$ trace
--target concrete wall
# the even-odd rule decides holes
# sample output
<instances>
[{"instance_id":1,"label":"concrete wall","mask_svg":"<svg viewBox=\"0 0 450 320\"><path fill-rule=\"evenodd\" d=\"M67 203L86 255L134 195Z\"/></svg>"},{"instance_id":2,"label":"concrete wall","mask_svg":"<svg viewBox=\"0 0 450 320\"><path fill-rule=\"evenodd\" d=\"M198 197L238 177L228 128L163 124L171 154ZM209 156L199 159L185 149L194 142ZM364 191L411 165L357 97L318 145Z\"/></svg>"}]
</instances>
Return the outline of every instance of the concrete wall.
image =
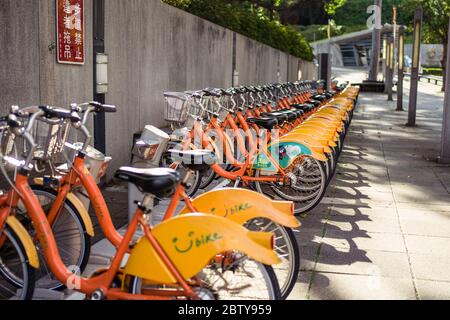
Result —
<instances>
[{"instance_id":1,"label":"concrete wall","mask_svg":"<svg viewBox=\"0 0 450 320\"><path fill-rule=\"evenodd\" d=\"M243 36L238 34L236 36L236 69L239 73L239 84L243 85L247 85L269 83L278 81L278 69L280 57L283 53L270 47ZM287 79L286 75L287 69L285 69L281 75L280 79Z\"/></svg>"},{"instance_id":2,"label":"concrete wall","mask_svg":"<svg viewBox=\"0 0 450 320\"><path fill-rule=\"evenodd\" d=\"M71 102L75 102L92 100L93 95L92 82L92 36L92 5L91 0L85 0L85 10L86 62L84 66L62 65L56 63L56 52L49 50L49 45L56 42L55 19L55 0L0 0L0 86L1 90L0 99L1 113L4 114L11 104L26 105L46 104L62 106L68 106Z\"/></svg>"},{"instance_id":3,"label":"concrete wall","mask_svg":"<svg viewBox=\"0 0 450 320\"><path fill-rule=\"evenodd\" d=\"M119 166L129 162L132 134L140 130L147 124L164 126L163 114L164 106L163 92L191 90L207 87L228 87L232 85L233 68L239 71L239 84L253 85L298 79L300 67L302 79L311 79L317 75L314 64L302 61L285 53L250 39L156 0L106 0L105 48L109 56L109 91L106 96L107 102L118 106L118 114L106 114L106 135L107 153L113 156L112 171ZM64 65L56 63L56 51L48 48L56 42L55 0L0 0L0 113L5 114L10 105L48 104L66 107L71 103L88 101L93 99L93 73L92 0L85 0L85 30L86 62L84 66Z\"/></svg>"},{"instance_id":4,"label":"concrete wall","mask_svg":"<svg viewBox=\"0 0 450 320\"><path fill-rule=\"evenodd\" d=\"M239 73L239 84L248 85L263 84L298 79L300 59L291 56L236 33L235 51L233 45L233 32L158 1L138 0L125 1L121 0L107 0L106 5L106 36L105 43L106 51L109 55L109 91L106 102L118 105L119 111L116 115L107 115L106 135L107 153L113 155L113 168L129 162L129 151L132 146L132 134L139 131L147 124L164 126L163 111L164 104L163 91L173 91L196 90L207 87L228 87L232 85L233 65L233 52L236 52L236 69ZM304 63L306 73L310 73L312 63Z\"/></svg>"},{"instance_id":5,"label":"concrete wall","mask_svg":"<svg viewBox=\"0 0 450 320\"><path fill-rule=\"evenodd\" d=\"M232 80L232 49L233 36L232 32L157 1L137 0L130 1L116 0L107 0L106 5L106 32L105 46L110 59L109 78L109 91L106 102L118 105L119 111L116 115L108 115L106 128L107 152L114 155L113 167L129 161L132 134L140 130L147 124L162 126L166 125L163 118L164 105L163 92L191 90L209 87L230 87Z\"/></svg>"}]
</instances>

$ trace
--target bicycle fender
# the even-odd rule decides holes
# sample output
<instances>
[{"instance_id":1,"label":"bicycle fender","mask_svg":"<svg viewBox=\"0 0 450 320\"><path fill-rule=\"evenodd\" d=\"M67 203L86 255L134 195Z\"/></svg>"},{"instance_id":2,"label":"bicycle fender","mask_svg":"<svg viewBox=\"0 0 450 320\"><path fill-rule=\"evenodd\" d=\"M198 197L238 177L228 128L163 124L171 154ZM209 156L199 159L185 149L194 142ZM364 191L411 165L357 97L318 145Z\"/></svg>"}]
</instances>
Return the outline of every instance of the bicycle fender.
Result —
<instances>
[{"instance_id":1,"label":"bicycle fender","mask_svg":"<svg viewBox=\"0 0 450 320\"><path fill-rule=\"evenodd\" d=\"M294 139L288 139L286 136L286 140L273 142L268 148L269 152L275 160L278 160L278 165L281 169L285 169L292 165L292 164L298 157L305 156L309 156L320 161L327 161L327 158L324 153L320 153L306 145L301 143ZM259 153L252 165L252 169L268 171L273 172L277 172L278 170L275 164L263 153Z\"/></svg>"},{"instance_id":2,"label":"bicycle fender","mask_svg":"<svg viewBox=\"0 0 450 320\"><path fill-rule=\"evenodd\" d=\"M67 198L72 204L78 212L85 226L87 234L92 237L95 235L95 234L92 221L87 210L78 197L77 197L72 193L67 194ZM43 180L43 178L36 178L32 181L37 185L43 186L44 185Z\"/></svg>"},{"instance_id":3,"label":"bicycle fender","mask_svg":"<svg viewBox=\"0 0 450 320\"><path fill-rule=\"evenodd\" d=\"M255 218L266 218L280 225L291 228L296 228L301 225L293 215L293 203L289 201L274 201L266 196L252 190L236 188L222 188L224 189L213 190L205 193L192 200L192 204L195 209L201 212L208 213L224 217L242 225L243 224ZM189 209L185 206L179 214L185 214L189 213Z\"/></svg>"},{"instance_id":4,"label":"bicycle fender","mask_svg":"<svg viewBox=\"0 0 450 320\"><path fill-rule=\"evenodd\" d=\"M285 149L287 154L280 160L280 164L282 167L284 169L290 166L297 157L305 155L310 156L315 159L321 161L326 161L328 160L323 151L323 148L319 148L312 146L305 140L300 139L292 137L287 136L272 144L268 147L272 150L272 148L277 148L280 150Z\"/></svg>"},{"instance_id":5,"label":"bicycle fender","mask_svg":"<svg viewBox=\"0 0 450 320\"><path fill-rule=\"evenodd\" d=\"M67 194L67 199L74 205L76 209L79 213L82 219L86 229L87 234L92 237L95 235L93 224L91 219L87 210L79 198L72 193Z\"/></svg>"},{"instance_id":6,"label":"bicycle fender","mask_svg":"<svg viewBox=\"0 0 450 320\"><path fill-rule=\"evenodd\" d=\"M305 134L299 133L291 133L293 134L288 133L288 134L280 138L279 141L290 141L289 139L295 140L296 141L300 141L306 145L307 145L316 150L320 150L317 152L324 152L331 153L332 151L330 147L328 145L328 141L324 140L320 141L312 137Z\"/></svg>"},{"instance_id":7,"label":"bicycle fender","mask_svg":"<svg viewBox=\"0 0 450 320\"><path fill-rule=\"evenodd\" d=\"M39 260L37 251L34 243L28 232L25 228L19 221L15 216L9 216L6 221L6 224L16 233L24 247L26 255L27 255L29 264L36 269L40 268L39 267Z\"/></svg>"},{"instance_id":8,"label":"bicycle fender","mask_svg":"<svg viewBox=\"0 0 450 320\"><path fill-rule=\"evenodd\" d=\"M262 263L272 265L281 262L272 248L273 233L251 232L238 224L228 219L208 214L192 213L173 218L158 225L152 230L152 234L178 271L184 279L190 279L207 266L216 255L232 250L237 250ZM157 252L144 235L132 250L124 270L124 275L133 275L158 284L174 284L178 282L161 259Z\"/></svg>"}]
</instances>

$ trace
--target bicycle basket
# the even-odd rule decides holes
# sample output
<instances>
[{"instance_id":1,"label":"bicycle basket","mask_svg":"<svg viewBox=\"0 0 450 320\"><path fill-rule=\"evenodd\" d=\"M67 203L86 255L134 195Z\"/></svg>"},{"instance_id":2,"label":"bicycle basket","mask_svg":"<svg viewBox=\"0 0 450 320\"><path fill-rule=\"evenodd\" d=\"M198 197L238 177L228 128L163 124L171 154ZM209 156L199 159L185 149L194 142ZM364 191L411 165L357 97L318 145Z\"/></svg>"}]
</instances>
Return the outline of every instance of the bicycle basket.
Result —
<instances>
[{"instance_id":1,"label":"bicycle basket","mask_svg":"<svg viewBox=\"0 0 450 320\"><path fill-rule=\"evenodd\" d=\"M207 112L205 112L205 108L207 111L208 97L204 97L200 99L193 99L192 102L189 107L188 111L188 115L190 115L194 117L203 117L207 116Z\"/></svg>"},{"instance_id":2,"label":"bicycle basket","mask_svg":"<svg viewBox=\"0 0 450 320\"><path fill-rule=\"evenodd\" d=\"M51 124L43 122L40 122L36 124L33 130L33 134L35 142L37 146L33 156L35 160L50 160L55 156L63 152L65 143L68 137L69 132L71 126L69 121L65 121L58 124Z\"/></svg>"},{"instance_id":3,"label":"bicycle basket","mask_svg":"<svg viewBox=\"0 0 450 320\"><path fill-rule=\"evenodd\" d=\"M166 121L174 123L184 123L187 119L188 113L187 115L188 108L191 102L190 98L187 94L179 92L166 92L164 94L165 102L164 117Z\"/></svg>"},{"instance_id":4,"label":"bicycle basket","mask_svg":"<svg viewBox=\"0 0 450 320\"><path fill-rule=\"evenodd\" d=\"M1 154L4 156L8 156L12 155L14 147L15 139L15 135L8 130L2 130L1 133Z\"/></svg>"}]
</instances>

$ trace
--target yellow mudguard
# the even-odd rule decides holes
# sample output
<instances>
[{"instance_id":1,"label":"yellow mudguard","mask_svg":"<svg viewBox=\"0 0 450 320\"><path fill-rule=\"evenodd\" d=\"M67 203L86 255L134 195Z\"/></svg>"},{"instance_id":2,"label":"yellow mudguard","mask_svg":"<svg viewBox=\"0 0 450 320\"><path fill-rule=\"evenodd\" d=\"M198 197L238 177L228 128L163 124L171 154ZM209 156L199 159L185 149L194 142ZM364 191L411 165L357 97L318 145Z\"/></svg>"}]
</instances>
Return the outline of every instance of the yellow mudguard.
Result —
<instances>
[{"instance_id":1,"label":"yellow mudguard","mask_svg":"<svg viewBox=\"0 0 450 320\"><path fill-rule=\"evenodd\" d=\"M67 196L67 200L73 205L80 215L83 221L86 231L89 236L93 237L95 234L92 221L87 210L81 201L73 193L69 193ZM38 185L43 185L43 178L36 178L32 180L35 182L34 183Z\"/></svg>"},{"instance_id":2,"label":"yellow mudguard","mask_svg":"<svg viewBox=\"0 0 450 320\"><path fill-rule=\"evenodd\" d=\"M326 136L322 134L323 133L319 131L312 127L308 126L300 127L302 128L296 129L289 134L291 135L300 134L311 135L312 137L317 136L321 137L321 136L327 141L327 145L330 147L333 147L337 145L334 141L333 136L328 135Z\"/></svg>"},{"instance_id":3,"label":"yellow mudguard","mask_svg":"<svg viewBox=\"0 0 450 320\"><path fill-rule=\"evenodd\" d=\"M17 218L13 216L9 216L6 221L6 223L15 233L19 238L21 242L24 247L28 260L29 264L36 269L39 268L39 260L38 255L35 244L27 231L23 225L17 219Z\"/></svg>"},{"instance_id":4,"label":"yellow mudguard","mask_svg":"<svg viewBox=\"0 0 450 320\"><path fill-rule=\"evenodd\" d=\"M287 137L291 137L293 139L298 139L298 140L303 142L308 145L313 145L318 147L323 148L323 151L329 153L333 150L331 150L328 145L328 141L324 139L317 139L317 137L312 135L308 135L300 132L293 132L287 134L279 139L281 141Z\"/></svg>"},{"instance_id":5,"label":"yellow mudguard","mask_svg":"<svg viewBox=\"0 0 450 320\"><path fill-rule=\"evenodd\" d=\"M288 201L274 201L267 197L256 192L247 189L231 188L222 188L224 189L213 190L205 193L192 200L192 204L195 209L200 212L209 213L227 218L237 223L242 224L255 218L266 218L280 225L291 228L296 228L301 225L293 215L293 203ZM190 210L186 207L181 210L180 214L188 214Z\"/></svg>"},{"instance_id":6,"label":"yellow mudguard","mask_svg":"<svg viewBox=\"0 0 450 320\"><path fill-rule=\"evenodd\" d=\"M324 146L318 143L313 142L315 141L298 134L289 134L277 140L280 142L288 142L295 141L300 143L308 147L312 153L312 156L318 160L322 161L324 153L328 150L331 152L331 150L328 146Z\"/></svg>"},{"instance_id":7,"label":"yellow mudguard","mask_svg":"<svg viewBox=\"0 0 450 320\"><path fill-rule=\"evenodd\" d=\"M173 218L158 225L151 232L184 279L190 279L207 266L216 255L232 250L237 250L262 263L272 265L281 262L271 247L273 238L273 233L257 232L251 232L240 225L228 219L210 214L191 213ZM142 237L132 250L124 271L124 275L133 275L158 284L175 284L177 281L161 259L146 237Z\"/></svg>"}]
</instances>

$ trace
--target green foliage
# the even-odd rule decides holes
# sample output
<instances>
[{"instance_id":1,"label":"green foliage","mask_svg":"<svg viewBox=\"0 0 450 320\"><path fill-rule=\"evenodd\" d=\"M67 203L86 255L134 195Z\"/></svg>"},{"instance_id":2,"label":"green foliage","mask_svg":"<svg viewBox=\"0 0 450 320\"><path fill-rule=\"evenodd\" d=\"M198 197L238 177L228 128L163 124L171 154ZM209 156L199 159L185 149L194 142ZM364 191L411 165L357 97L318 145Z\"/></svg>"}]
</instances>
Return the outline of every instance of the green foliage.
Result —
<instances>
[{"instance_id":1,"label":"green foliage","mask_svg":"<svg viewBox=\"0 0 450 320\"><path fill-rule=\"evenodd\" d=\"M412 24L415 9L420 6L423 8L424 16L423 40L427 43L445 43L448 36L448 27L450 12L450 0L403 0L401 8L407 15L410 22L409 24Z\"/></svg>"},{"instance_id":2,"label":"green foliage","mask_svg":"<svg viewBox=\"0 0 450 320\"><path fill-rule=\"evenodd\" d=\"M325 4L325 11L330 15L334 15L338 9L344 6L347 2L347 0L332 0Z\"/></svg>"},{"instance_id":3,"label":"green foliage","mask_svg":"<svg viewBox=\"0 0 450 320\"><path fill-rule=\"evenodd\" d=\"M229 0L161 0L164 2L189 12L200 17L227 28L275 48L289 53L304 60L311 61L315 58L311 47L304 37L294 28L290 26L286 26L268 16L267 10L262 7L253 5L249 2ZM276 0L274 5L286 5L290 1Z\"/></svg>"},{"instance_id":4,"label":"green foliage","mask_svg":"<svg viewBox=\"0 0 450 320\"><path fill-rule=\"evenodd\" d=\"M369 6L374 4L374 0L349 0L342 6L337 9L334 15L334 19L338 25L365 25L369 16L366 10ZM387 23L392 23L393 13L393 7L395 4L398 8L397 13L397 24L406 24L410 23L409 14L409 10L406 11L402 10L402 5L410 0L383 0L382 5L382 24Z\"/></svg>"}]
</instances>

